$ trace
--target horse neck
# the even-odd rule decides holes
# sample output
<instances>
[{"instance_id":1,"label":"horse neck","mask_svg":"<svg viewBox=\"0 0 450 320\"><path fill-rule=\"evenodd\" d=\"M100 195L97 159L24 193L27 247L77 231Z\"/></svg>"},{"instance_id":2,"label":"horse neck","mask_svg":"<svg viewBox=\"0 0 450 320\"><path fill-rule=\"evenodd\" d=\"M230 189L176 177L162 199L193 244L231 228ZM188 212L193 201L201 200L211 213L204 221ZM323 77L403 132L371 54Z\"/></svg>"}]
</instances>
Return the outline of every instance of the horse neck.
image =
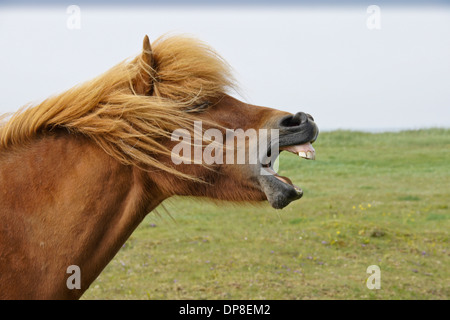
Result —
<instances>
[{"instance_id":1,"label":"horse neck","mask_svg":"<svg viewBox=\"0 0 450 320\"><path fill-rule=\"evenodd\" d=\"M157 206L163 199L154 188L145 183L143 172L132 167L122 165L110 157L88 139L66 135L41 138L29 146L13 152L3 151L0 155L0 176L3 182L0 186L0 217L8 227L7 231L0 233L0 257L9 256L8 264L0 263L0 285L4 292L16 292L17 296L35 298L79 298L119 250L147 213ZM81 289L67 289L68 266L78 266L81 274Z\"/></svg>"}]
</instances>

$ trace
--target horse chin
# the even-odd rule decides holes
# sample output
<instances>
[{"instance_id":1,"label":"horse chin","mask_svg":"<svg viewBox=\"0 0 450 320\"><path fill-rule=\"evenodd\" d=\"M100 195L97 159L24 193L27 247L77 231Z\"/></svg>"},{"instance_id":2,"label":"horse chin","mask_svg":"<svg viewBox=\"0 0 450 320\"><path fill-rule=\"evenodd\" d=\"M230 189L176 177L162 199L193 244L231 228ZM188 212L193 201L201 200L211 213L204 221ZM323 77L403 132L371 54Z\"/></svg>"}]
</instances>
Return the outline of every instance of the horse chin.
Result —
<instances>
[{"instance_id":1,"label":"horse chin","mask_svg":"<svg viewBox=\"0 0 450 320\"><path fill-rule=\"evenodd\" d=\"M290 203L301 198L304 192L298 187L294 185L289 182L285 182L280 179L286 179L288 178L276 176L271 174L269 175L260 175L258 180L260 185L268 200L272 207L276 209L281 209L285 207Z\"/></svg>"}]
</instances>

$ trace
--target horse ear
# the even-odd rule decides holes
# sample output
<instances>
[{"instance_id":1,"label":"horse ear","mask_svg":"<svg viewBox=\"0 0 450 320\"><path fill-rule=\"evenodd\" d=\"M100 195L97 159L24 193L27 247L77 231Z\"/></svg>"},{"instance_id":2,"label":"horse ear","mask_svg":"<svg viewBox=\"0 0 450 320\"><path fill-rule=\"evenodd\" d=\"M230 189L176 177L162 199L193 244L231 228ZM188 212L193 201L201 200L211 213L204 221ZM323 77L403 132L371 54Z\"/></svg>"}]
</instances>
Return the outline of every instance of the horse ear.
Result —
<instances>
[{"instance_id":1,"label":"horse ear","mask_svg":"<svg viewBox=\"0 0 450 320\"><path fill-rule=\"evenodd\" d=\"M153 55L149 39L149 38L146 34L143 41L143 49L140 58L142 62L141 69L139 73L134 82L134 89L137 94L142 95L151 95L153 90L153 77L152 73L154 72L153 65Z\"/></svg>"},{"instance_id":2,"label":"horse ear","mask_svg":"<svg viewBox=\"0 0 450 320\"><path fill-rule=\"evenodd\" d=\"M143 51L142 53L143 59L148 65L152 66L153 62L153 58L152 51L148 35L145 35L143 42Z\"/></svg>"}]
</instances>

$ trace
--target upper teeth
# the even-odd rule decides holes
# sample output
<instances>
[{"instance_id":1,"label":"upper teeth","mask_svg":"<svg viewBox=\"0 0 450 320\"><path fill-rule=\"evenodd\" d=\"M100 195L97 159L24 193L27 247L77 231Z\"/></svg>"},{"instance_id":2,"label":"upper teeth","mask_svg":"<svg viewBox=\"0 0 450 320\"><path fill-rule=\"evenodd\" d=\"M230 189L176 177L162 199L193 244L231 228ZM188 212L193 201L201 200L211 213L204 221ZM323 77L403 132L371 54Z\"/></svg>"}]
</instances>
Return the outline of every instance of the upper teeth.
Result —
<instances>
[{"instance_id":1,"label":"upper teeth","mask_svg":"<svg viewBox=\"0 0 450 320\"><path fill-rule=\"evenodd\" d=\"M298 155L303 158L308 159L314 160L315 158L315 153L314 153L310 151L305 152L301 151L302 152L298 152Z\"/></svg>"}]
</instances>

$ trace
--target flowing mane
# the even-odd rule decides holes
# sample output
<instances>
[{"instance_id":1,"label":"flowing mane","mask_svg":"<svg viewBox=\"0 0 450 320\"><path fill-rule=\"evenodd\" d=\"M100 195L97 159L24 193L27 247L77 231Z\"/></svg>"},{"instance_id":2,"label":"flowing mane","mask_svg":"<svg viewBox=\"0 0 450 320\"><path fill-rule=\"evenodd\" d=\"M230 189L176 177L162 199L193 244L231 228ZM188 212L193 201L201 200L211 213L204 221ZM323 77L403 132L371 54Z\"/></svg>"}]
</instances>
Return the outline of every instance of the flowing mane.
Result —
<instances>
[{"instance_id":1,"label":"flowing mane","mask_svg":"<svg viewBox=\"0 0 450 320\"><path fill-rule=\"evenodd\" d=\"M51 133L54 129L65 129L72 133L87 136L97 143L104 151L124 164L129 165L148 166L170 172L179 176L184 174L155 160L156 154L170 154L170 150L158 141L164 137L169 137L173 130L190 124L195 113L189 112L197 106L203 105L213 98L219 97L235 85L229 67L219 55L203 42L184 36L159 37L152 45L151 53L154 59L149 63L145 60L146 49L139 55L132 59L125 60L98 77L70 89L61 94L49 98L37 105L22 108L9 119L0 124L0 150L16 146L24 145L39 134ZM147 86L152 88L147 92L140 93L136 84L140 81L148 81Z\"/></svg>"}]
</instances>

